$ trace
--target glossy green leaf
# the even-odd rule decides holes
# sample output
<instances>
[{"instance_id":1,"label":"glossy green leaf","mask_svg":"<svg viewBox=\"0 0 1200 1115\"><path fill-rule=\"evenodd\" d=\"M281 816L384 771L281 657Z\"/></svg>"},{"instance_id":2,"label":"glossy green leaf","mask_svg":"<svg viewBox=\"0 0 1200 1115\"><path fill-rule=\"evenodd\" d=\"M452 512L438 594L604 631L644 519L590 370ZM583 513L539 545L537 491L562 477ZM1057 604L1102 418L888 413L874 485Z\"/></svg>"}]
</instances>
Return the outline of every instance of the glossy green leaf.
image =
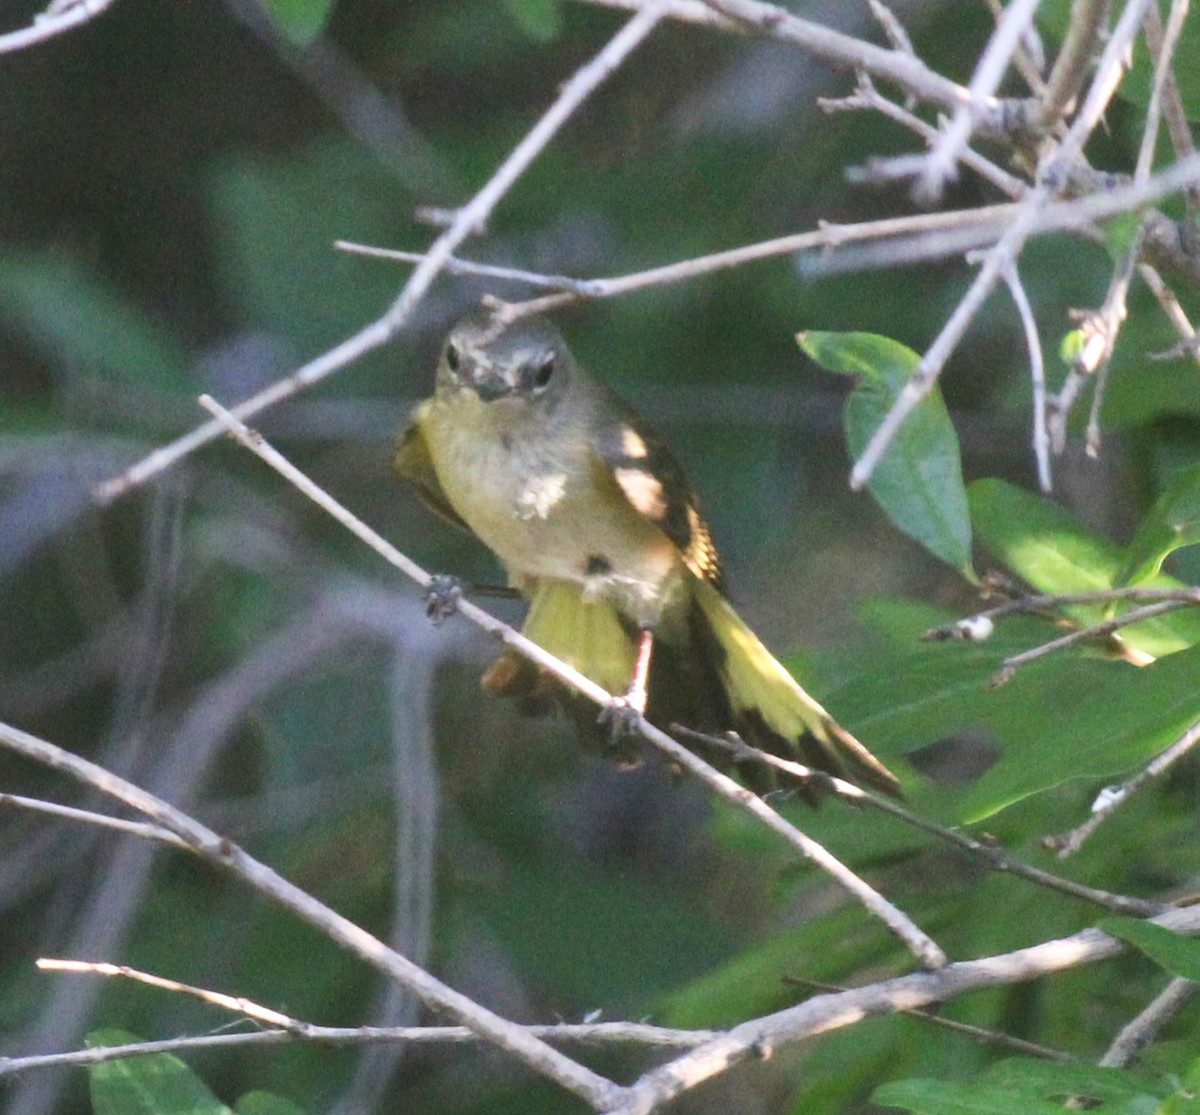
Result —
<instances>
[{"instance_id":1,"label":"glossy green leaf","mask_svg":"<svg viewBox=\"0 0 1200 1115\"><path fill-rule=\"evenodd\" d=\"M976 538L1006 567L1041 593L1077 593L1111 589L1122 584L1122 575L1129 562L1122 548L1086 529L1073 517L1051 501L999 480L985 479L971 484L968 495ZM1200 641L1200 615L1192 609L1156 617L1122 630L1125 643L1156 657L1179 651ZM1113 606L1070 605L1061 610L1082 627L1098 624L1114 615ZM1180 581L1160 574L1145 581L1146 587L1183 588Z\"/></svg>"},{"instance_id":2,"label":"glossy green leaf","mask_svg":"<svg viewBox=\"0 0 1200 1115\"><path fill-rule=\"evenodd\" d=\"M1131 944L1174 975L1200 984L1200 941L1189 938L1157 925L1133 918L1107 918L1098 924L1102 930Z\"/></svg>"},{"instance_id":3,"label":"glossy green leaf","mask_svg":"<svg viewBox=\"0 0 1200 1115\"><path fill-rule=\"evenodd\" d=\"M334 0L260 0L278 29L291 42L301 46L306 45L318 37L325 28L333 7Z\"/></svg>"},{"instance_id":4,"label":"glossy green leaf","mask_svg":"<svg viewBox=\"0 0 1200 1115\"><path fill-rule=\"evenodd\" d=\"M971 564L971 530L963 481L958 440L942 398L935 388L909 415L869 482L869 489L891 521L941 559L973 579ZM797 338L804 351L826 371L856 377L857 383L845 406L844 419L850 454L858 458L918 365L920 356L907 347L886 337L864 333L807 332L799 334Z\"/></svg>"},{"instance_id":5,"label":"glossy green leaf","mask_svg":"<svg viewBox=\"0 0 1200 1115\"><path fill-rule=\"evenodd\" d=\"M1118 583L1137 585L1158 574L1166 557L1178 549L1200 543L1200 464L1181 472L1159 497L1142 522L1134 538L1127 548L1125 564L1118 576Z\"/></svg>"},{"instance_id":6,"label":"glossy green leaf","mask_svg":"<svg viewBox=\"0 0 1200 1115\"><path fill-rule=\"evenodd\" d=\"M89 1067L88 1072L92 1106L95 1115L232 1115L231 1110L219 1101L204 1083L182 1060L172 1054L156 1053L98 1063ZM86 1040L89 1048L129 1044L143 1039L117 1029L104 1029L91 1032Z\"/></svg>"}]
</instances>

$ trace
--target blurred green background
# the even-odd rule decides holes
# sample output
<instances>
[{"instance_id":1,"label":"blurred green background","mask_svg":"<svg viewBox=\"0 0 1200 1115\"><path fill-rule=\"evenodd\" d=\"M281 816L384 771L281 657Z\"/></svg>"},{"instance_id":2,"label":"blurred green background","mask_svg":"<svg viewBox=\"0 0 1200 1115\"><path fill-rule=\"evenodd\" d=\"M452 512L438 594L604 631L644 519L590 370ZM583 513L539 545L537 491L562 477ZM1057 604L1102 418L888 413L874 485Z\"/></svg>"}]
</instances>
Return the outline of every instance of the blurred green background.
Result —
<instances>
[{"instance_id":1,"label":"blurred green background","mask_svg":"<svg viewBox=\"0 0 1200 1115\"><path fill-rule=\"evenodd\" d=\"M242 450L220 441L107 509L91 502L90 487L200 421L199 392L231 404L349 335L387 308L408 268L334 252L334 238L419 250L435 235L413 212L464 203L624 16L584 4L546 0L353 0L264 11L252 0L121 1L87 27L0 63L0 717L93 758L189 810L479 1001L518 1021L641 1018L680 1026L729 1023L805 995L779 977L856 981L909 969L908 959L875 924L767 836L652 759L630 774L579 752L564 722L524 720L475 685L492 646L463 622L430 629L418 593ZM871 331L924 349L973 274L959 263L808 280L794 260L782 259L580 308L558 318L578 356L666 433L702 498L744 615L854 730L888 704L887 682L916 654L937 674L962 648L917 648L921 627L972 608L969 586L892 528L867 495L850 495L840 409L848 386L806 360L793 339L799 329ZM581 277L619 274L807 228L911 211L904 191L847 187L845 167L915 145L877 117L820 114L814 98L849 93L851 79L790 48L668 24L581 110L506 199L464 257ZM226 1025L213 1009L147 988L34 971L43 955L123 962L329 1024L417 1020L420 1010L311 931L181 857L80 826L8 810L0 835L0 1054L71 1049L100 1024L159 1038ZM266 436L426 568L490 581L497 573L489 554L434 519L389 476L391 441L410 404L430 391L435 350L447 326L484 293L524 297L516 286L443 276L397 342L255 421ZM291 1047L188 1058L223 1099L266 1087L314 1111L557 1112L583 1108L492 1052ZM1013 947L1087 924L1091 912L949 856L903 829L833 806L812 815L782 803L964 957ZM1129 387L1128 368L1174 339L1139 290L1116 370L1103 459L1088 463L1074 447L1056 467L1058 498L1091 528L1122 540L1172 470L1197 458L1195 371L1155 370ZM931 1041L918 1021L881 1019L736 1074L677 1105L683 1112L849 1112L890 1074L971 1074L987 1054L966 1039ZM995 296L944 376L969 478L1000 475L1032 487L1024 345L1010 303ZM1140 1007L1154 972L1131 960L969 1000L949 1012L1086 1051ZM1073 865L1111 887L1151 893L1192 877L1200 858L1186 808L1196 791L1187 774ZM1071 307L1099 305L1111 270L1104 249L1054 237L1029 246L1022 272L1051 349ZM965 81L992 25L984 4L914 1L896 6L931 66ZM89 1110L82 1069L0 1080L0 1101L18 1115ZM1008 811L995 831L1031 851L1036 834L1072 824L1089 790L1075 785ZM102 809L95 797L0 754L3 788ZM1140 116L1117 103L1095 159L1113 170L1132 164ZM879 40L865 4L811 3L805 14ZM880 755L919 782L901 755L939 736L880 732ZM651 1061L616 1049L586 1056L623 1080ZM965 177L949 204L995 200ZM979 678L1015 643L977 652ZM38 6L6 4L5 23L20 26Z\"/></svg>"}]
</instances>

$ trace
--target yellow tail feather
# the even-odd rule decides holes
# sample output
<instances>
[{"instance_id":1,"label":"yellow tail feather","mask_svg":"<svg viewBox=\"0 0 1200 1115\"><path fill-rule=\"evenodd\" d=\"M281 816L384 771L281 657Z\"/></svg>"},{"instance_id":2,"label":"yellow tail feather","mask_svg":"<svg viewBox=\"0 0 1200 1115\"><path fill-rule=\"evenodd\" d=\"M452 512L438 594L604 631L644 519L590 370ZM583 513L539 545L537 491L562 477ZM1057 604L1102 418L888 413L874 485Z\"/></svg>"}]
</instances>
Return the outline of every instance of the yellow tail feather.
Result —
<instances>
[{"instance_id":1,"label":"yellow tail feather","mask_svg":"<svg viewBox=\"0 0 1200 1115\"><path fill-rule=\"evenodd\" d=\"M820 760L814 764L833 773L842 772L889 794L899 795L899 784L893 774L801 687L735 612L728 601L707 583L697 580L694 587L695 597L725 658L717 667L737 722L758 715L770 732L803 752L814 744Z\"/></svg>"},{"instance_id":2,"label":"yellow tail feather","mask_svg":"<svg viewBox=\"0 0 1200 1115\"><path fill-rule=\"evenodd\" d=\"M522 630L525 635L543 648L579 671L613 695L622 696L628 688L634 672L636 649L628 631L622 626L615 609L609 602L584 600L580 586L563 581L541 580L533 592L530 608Z\"/></svg>"}]
</instances>

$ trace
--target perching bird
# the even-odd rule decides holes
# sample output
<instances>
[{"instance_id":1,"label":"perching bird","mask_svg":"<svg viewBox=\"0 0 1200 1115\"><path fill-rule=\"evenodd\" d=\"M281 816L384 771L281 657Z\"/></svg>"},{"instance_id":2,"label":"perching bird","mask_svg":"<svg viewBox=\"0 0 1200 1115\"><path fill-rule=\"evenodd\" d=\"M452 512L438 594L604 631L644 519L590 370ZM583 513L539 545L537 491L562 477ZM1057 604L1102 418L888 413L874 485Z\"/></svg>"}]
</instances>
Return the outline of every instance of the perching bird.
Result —
<instances>
[{"instance_id":1,"label":"perching bird","mask_svg":"<svg viewBox=\"0 0 1200 1115\"><path fill-rule=\"evenodd\" d=\"M476 535L505 564L511 585L531 601L523 633L661 727L676 722L704 732L736 731L748 744L892 794L899 793L895 776L805 692L737 615L726 598L721 564L694 494L664 443L623 402L579 366L558 331L544 319L530 316L511 321L477 310L451 331L438 364L435 394L416 408L400 437L395 466L437 512ZM504 651L482 678L491 691L515 695L529 692L538 681L537 671L512 651Z\"/></svg>"}]
</instances>

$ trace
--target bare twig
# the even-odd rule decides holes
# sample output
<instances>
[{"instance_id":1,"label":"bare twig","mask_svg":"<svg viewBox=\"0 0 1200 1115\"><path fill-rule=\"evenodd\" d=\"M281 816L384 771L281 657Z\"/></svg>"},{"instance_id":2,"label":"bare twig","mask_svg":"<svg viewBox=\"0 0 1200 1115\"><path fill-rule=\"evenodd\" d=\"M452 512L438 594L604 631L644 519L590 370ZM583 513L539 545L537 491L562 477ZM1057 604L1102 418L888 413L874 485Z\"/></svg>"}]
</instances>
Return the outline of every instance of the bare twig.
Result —
<instances>
[{"instance_id":1,"label":"bare twig","mask_svg":"<svg viewBox=\"0 0 1200 1115\"><path fill-rule=\"evenodd\" d=\"M1074 631L1046 643L1006 658L989 684L996 686L1008 682L1017 668L1046 655L1076 644L1080 642L1104 638L1123 628L1178 609L1196 605L1194 600L1166 600L1136 608L1101 623Z\"/></svg>"},{"instance_id":2,"label":"bare twig","mask_svg":"<svg viewBox=\"0 0 1200 1115\"><path fill-rule=\"evenodd\" d=\"M52 0L46 11L35 17L33 24L26 28L0 35L0 54L18 51L63 33L90 21L107 9L114 0L57 0Z\"/></svg>"},{"instance_id":3,"label":"bare twig","mask_svg":"<svg viewBox=\"0 0 1200 1115\"><path fill-rule=\"evenodd\" d=\"M940 197L946 181L952 178L962 151L967 145L982 106L990 103L1029 24L1040 0L1012 0L1005 8L989 41L977 64L969 88L969 100L958 107L941 137L933 146L914 185L914 194L919 201L929 205Z\"/></svg>"},{"instance_id":4,"label":"bare twig","mask_svg":"<svg viewBox=\"0 0 1200 1115\"><path fill-rule=\"evenodd\" d=\"M856 244L884 243L895 258L882 261L889 265L943 257L994 243L1020 209L1019 204L1001 204L962 210L906 216L846 225L823 222L819 229L781 237L620 276L594 279L574 279L501 269L504 277L552 288L562 285L565 293L537 301L538 312L581 298L610 298L654 286L672 284L778 256L820 251L827 260L829 254ZM1184 161L1143 183L1103 190L1070 201L1048 204L1032 225L1030 235L1062 231L1090 231L1096 221L1142 206L1200 182L1200 155ZM490 265L456 259L455 266L463 272L489 273ZM426 255L371 249L371 254L388 254L400 259L426 260Z\"/></svg>"},{"instance_id":5,"label":"bare twig","mask_svg":"<svg viewBox=\"0 0 1200 1115\"><path fill-rule=\"evenodd\" d=\"M828 874L884 923L924 966L937 967L947 962L943 951L904 914L817 843L779 815L760 798L708 764L660 730L642 719L638 726L643 737L679 765L693 772L712 789L761 821ZM432 577L351 513L266 442L208 396L201 397L202 405L221 420L240 442L402 572L427 589ZM612 705L613 695L512 628L469 601L461 599L456 608L467 619L496 636L514 650L602 708Z\"/></svg>"},{"instance_id":6,"label":"bare twig","mask_svg":"<svg viewBox=\"0 0 1200 1115\"><path fill-rule=\"evenodd\" d=\"M1148 263L1142 262L1139 266L1139 273L1159 303L1160 307L1180 338L1179 355L1190 355L1195 362L1200 364L1200 347L1196 343L1196 332L1174 293L1165 283L1155 268Z\"/></svg>"},{"instance_id":7,"label":"bare twig","mask_svg":"<svg viewBox=\"0 0 1200 1115\"><path fill-rule=\"evenodd\" d=\"M967 1036L983 1044L992 1045L1023 1055L1059 1062L1076 1062L1080 1059L1068 1052L1021 1039L1007 1033L970 1024L944 1017L927 1008L896 1011L898 1013L924 1021L934 1026ZM819 981L784 977L784 982L826 993L840 993L851 989L832 984L823 983Z\"/></svg>"},{"instance_id":8,"label":"bare twig","mask_svg":"<svg viewBox=\"0 0 1200 1115\"><path fill-rule=\"evenodd\" d=\"M850 804L869 807L894 817L913 827L937 837L978 858L994 870L1022 878L1032 883L1094 904L1115 913L1145 917L1164 913L1169 907L1161 903L1099 890L1042 870L1014 857L996 844L977 841L959 829L946 827L908 809L899 803L829 774L749 746L739 738L710 735L672 724L672 731L726 749L737 761L753 761L815 784L842 797Z\"/></svg>"},{"instance_id":9,"label":"bare twig","mask_svg":"<svg viewBox=\"0 0 1200 1115\"><path fill-rule=\"evenodd\" d=\"M48 958L40 958L35 962L39 970L98 975L103 977L128 979L164 990L190 995L210 1004L243 1016L255 1022L303 1034L306 1024L271 1008L264 1007L247 998L227 994L183 983L126 966L105 962L93 962Z\"/></svg>"},{"instance_id":10,"label":"bare twig","mask_svg":"<svg viewBox=\"0 0 1200 1115\"><path fill-rule=\"evenodd\" d=\"M1040 104L1039 123L1046 128L1051 127L1069 112L1084 81L1098 43L1109 0L1075 0L1066 36L1046 84L1046 88Z\"/></svg>"},{"instance_id":11,"label":"bare twig","mask_svg":"<svg viewBox=\"0 0 1200 1115\"><path fill-rule=\"evenodd\" d=\"M518 269L463 260L453 256L446 260L445 269L446 273L473 275L526 284L537 287L545 287L583 295L587 293L587 282L560 276L547 275ZM333 247L347 253L417 264L425 259L426 254L371 246L343 240L335 240Z\"/></svg>"},{"instance_id":12,"label":"bare twig","mask_svg":"<svg viewBox=\"0 0 1200 1115\"><path fill-rule=\"evenodd\" d=\"M1031 22L1026 28L1013 58L1014 63L1026 84L1035 97L1043 97L1047 85L1043 75L1046 61L1044 48L1037 33L1036 24ZM998 21L1003 14L1004 8L999 0L987 0L987 5L994 18Z\"/></svg>"},{"instance_id":13,"label":"bare twig","mask_svg":"<svg viewBox=\"0 0 1200 1115\"><path fill-rule=\"evenodd\" d=\"M598 1107L615 1102L623 1089L451 988L247 854L244 850L169 804L99 766L7 724L0 724L0 744L15 752L76 779L120 801L176 835L196 856L244 881L259 892L321 930L331 940L366 961L420 997L427 1005L451 1014L503 1050Z\"/></svg>"},{"instance_id":14,"label":"bare twig","mask_svg":"<svg viewBox=\"0 0 1200 1115\"><path fill-rule=\"evenodd\" d=\"M34 799L15 794L0 793L0 807L9 806L47 814L70 820L81 821L125 833L176 845L180 847L185 846L181 840L168 830L156 825L127 820L39 799Z\"/></svg>"},{"instance_id":15,"label":"bare twig","mask_svg":"<svg viewBox=\"0 0 1200 1115\"><path fill-rule=\"evenodd\" d=\"M1121 805L1152 780L1160 775L1192 749L1200 739L1200 720L1189 727L1180 738L1163 751L1135 775L1116 786L1107 788L1098 796L1092 807L1092 816L1080 826L1061 836L1047 837L1044 843L1057 851L1060 858L1074 854L1099 826Z\"/></svg>"},{"instance_id":16,"label":"bare twig","mask_svg":"<svg viewBox=\"0 0 1200 1115\"><path fill-rule=\"evenodd\" d=\"M1015 218L985 259L978 276L924 356L852 469L849 486L858 491L865 485L902 423L934 386L944 365L1005 270L1013 267L1024 244L1036 226L1040 214L1080 153L1120 81L1125 53L1139 25L1149 0L1130 0L1103 52L1097 73L1084 104L1056 152L1041 167L1038 185L1026 195Z\"/></svg>"},{"instance_id":17,"label":"bare twig","mask_svg":"<svg viewBox=\"0 0 1200 1115\"><path fill-rule=\"evenodd\" d=\"M1074 593L1054 594L1034 594L1019 596L978 612L969 617L925 632L921 639L928 641L956 638L974 640L990 636L992 622L1015 614L1046 613L1062 607L1078 605L1095 605L1119 602L1151 603L1174 602L1181 606L1200 606L1200 587L1185 587L1165 589L1128 587Z\"/></svg>"},{"instance_id":18,"label":"bare twig","mask_svg":"<svg viewBox=\"0 0 1200 1115\"><path fill-rule=\"evenodd\" d=\"M651 32L665 14L661 0L654 0L638 11L593 59L579 69L562 88L553 105L528 132L474 198L456 213L448 229L437 239L384 315L329 351L234 407L235 414L244 419L288 398L394 338L459 245L470 236L480 234L495 207L585 99L606 80ZM124 472L98 485L93 494L98 502L108 503L143 483L218 436L224 428L215 418L166 446L158 448Z\"/></svg>"},{"instance_id":19,"label":"bare twig","mask_svg":"<svg viewBox=\"0 0 1200 1115\"><path fill-rule=\"evenodd\" d=\"M326 1027L303 1022L302 1029L269 1029L238 1033L220 1033L83 1049L60 1053L0 1058L0 1078L40 1069L91 1065L155 1053L174 1053L243 1046L273 1046L308 1041L329 1045L362 1045L385 1044L421 1045L478 1043L481 1039L478 1033L465 1026L357 1027ZM638 1023L596 1023L531 1025L523 1027L530 1034L556 1044L576 1044L599 1047L632 1043L645 1048L684 1049L699 1046L719 1036L716 1030L679 1030Z\"/></svg>"},{"instance_id":20,"label":"bare twig","mask_svg":"<svg viewBox=\"0 0 1200 1115\"><path fill-rule=\"evenodd\" d=\"M918 135L930 145L938 142L943 133L912 112L881 94L868 76L860 72L855 93L845 98L818 98L818 106L827 112L854 110L877 111ZM1025 183L965 144L958 153L958 160L1012 198L1019 199L1028 190ZM869 162L865 176L872 177L875 164Z\"/></svg>"},{"instance_id":21,"label":"bare twig","mask_svg":"<svg viewBox=\"0 0 1200 1115\"><path fill-rule=\"evenodd\" d=\"M1030 302L1015 265L1003 271L1002 277L1010 293L1022 324L1029 356L1033 409L1033 426L1032 441L1040 489L1048 494L1052 489L1050 462L1050 441L1047 423L1047 400L1044 361L1039 332Z\"/></svg>"},{"instance_id":22,"label":"bare twig","mask_svg":"<svg viewBox=\"0 0 1200 1115\"><path fill-rule=\"evenodd\" d=\"M1172 978L1162 992L1140 1013L1121 1029L1099 1062L1102 1067L1122 1067L1128 1064L1138 1052L1150 1043L1158 1033L1179 1011L1198 990L1197 985L1189 980L1179 977Z\"/></svg>"},{"instance_id":23,"label":"bare twig","mask_svg":"<svg viewBox=\"0 0 1200 1115\"><path fill-rule=\"evenodd\" d=\"M779 1047L860 1022L864 1017L914 1009L988 987L1024 982L1116 956L1126 949L1124 943L1096 929L1086 929L1076 934L998 956L954 963L939 971L918 973L837 994L822 995L774 1014L739 1025L716 1039L645 1075L627 1089L624 1098L605 1115L649 1115L660 1106L743 1061L768 1056ZM1169 911L1152 922L1188 936L1200 935L1200 906Z\"/></svg>"}]
</instances>

